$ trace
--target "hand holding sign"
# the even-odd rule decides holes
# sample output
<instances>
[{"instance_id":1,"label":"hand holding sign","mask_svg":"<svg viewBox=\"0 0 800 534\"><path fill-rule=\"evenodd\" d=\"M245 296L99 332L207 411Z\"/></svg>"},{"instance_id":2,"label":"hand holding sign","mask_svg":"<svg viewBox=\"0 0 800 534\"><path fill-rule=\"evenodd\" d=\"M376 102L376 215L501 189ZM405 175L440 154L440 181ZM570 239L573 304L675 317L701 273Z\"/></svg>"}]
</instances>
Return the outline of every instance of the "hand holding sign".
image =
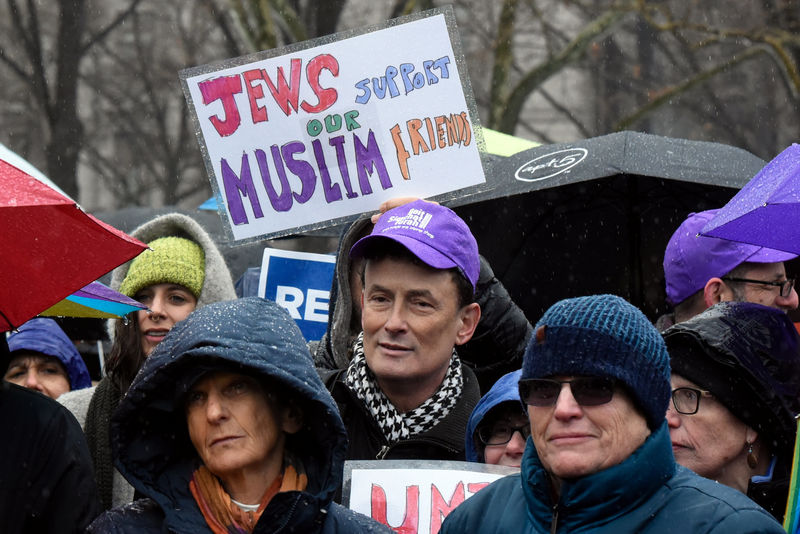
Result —
<instances>
[{"instance_id":1,"label":"hand holding sign","mask_svg":"<svg viewBox=\"0 0 800 534\"><path fill-rule=\"evenodd\" d=\"M379 208L379 213L371 215L371 220L372 224L376 224L382 215L384 213L396 207L419 200L419 197L396 197L398 198L393 198L382 203ZM429 202L433 204L438 204L438 202L422 199L426 202Z\"/></svg>"}]
</instances>

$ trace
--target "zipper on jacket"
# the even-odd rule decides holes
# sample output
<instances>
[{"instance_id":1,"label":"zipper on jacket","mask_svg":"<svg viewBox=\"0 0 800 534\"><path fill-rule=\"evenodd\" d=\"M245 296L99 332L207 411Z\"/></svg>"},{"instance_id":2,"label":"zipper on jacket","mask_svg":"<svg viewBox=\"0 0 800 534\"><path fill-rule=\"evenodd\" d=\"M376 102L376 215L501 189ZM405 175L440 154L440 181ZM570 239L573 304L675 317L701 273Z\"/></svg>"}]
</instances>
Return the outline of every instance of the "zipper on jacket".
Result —
<instances>
[{"instance_id":1,"label":"zipper on jacket","mask_svg":"<svg viewBox=\"0 0 800 534\"><path fill-rule=\"evenodd\" d=\"M388 444L383 445L377 454L376 459L380 460L384 459L393 448L397 445L412 445L416 443L419 443L427 445L433 445L446 451L451 454L457 453L458 451L445 442L432 438L425 437L421 438L414 438L402 441L396 442L390 445Z\"/></svg>"},{"instance_id":2,"label":"zipper on jacket","mask_svg":"<svg viewBox=\"0 0 800 534\"><path fill-rule=\"evenodd\" d=\"M556 503L553 507L553 515L550 532L552 534L556 534L557 530L558 516L558 503Z\"/></svg>"},{"instance_id":3,"label":"zipper on jacket","mask_svg":"<svg viewBox=\"0 0 800 534\"><path fill-rule=\"evenodd\" d=\"M302 497L298 497L293 501L288 513L285 514L283 524L279 525L277 529L272 532L276 533L282 531L289 523L294 513L296 508L299 501Z\"/></svg>"}]
</instances>

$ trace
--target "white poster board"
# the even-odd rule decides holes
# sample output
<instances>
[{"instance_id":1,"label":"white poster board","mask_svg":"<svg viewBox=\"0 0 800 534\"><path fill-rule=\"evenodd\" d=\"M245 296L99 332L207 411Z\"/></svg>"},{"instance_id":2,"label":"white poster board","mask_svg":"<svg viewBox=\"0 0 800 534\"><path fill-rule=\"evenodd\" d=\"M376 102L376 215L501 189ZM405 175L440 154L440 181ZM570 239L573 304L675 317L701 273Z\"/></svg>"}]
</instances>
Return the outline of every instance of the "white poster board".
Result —
<instances>
[{"instance_id":1,"label":"white poster board","mask_svg":"<svg viewBox=\"0 0 800 534\"><path fill-rule=\"evenodd\" d=\"M343 503L351 509L363 514L406 534L420 533L437 534L445 518L454 508L495 480L520 471L515 468L467 462L408 460L376 460L372 461L346 461L345 466L343 492Z\"/></svg>"},{"instance_id":2,"label":"white poster board","mask_svg":"<svg viewBox=\"0 0 800 534\"><path fill-rule=\"evenodd\" d=\"M223 221L235 240L280 236L335 224L360 213L376 211L382 201L396 197L411 196L444 200L488 187L482 164L483 140L461 53L451 7L429 11L412 18L396 19L379 27L339 34L261 53L182 71L181 78Z\"/></svg>"}]
</instances>

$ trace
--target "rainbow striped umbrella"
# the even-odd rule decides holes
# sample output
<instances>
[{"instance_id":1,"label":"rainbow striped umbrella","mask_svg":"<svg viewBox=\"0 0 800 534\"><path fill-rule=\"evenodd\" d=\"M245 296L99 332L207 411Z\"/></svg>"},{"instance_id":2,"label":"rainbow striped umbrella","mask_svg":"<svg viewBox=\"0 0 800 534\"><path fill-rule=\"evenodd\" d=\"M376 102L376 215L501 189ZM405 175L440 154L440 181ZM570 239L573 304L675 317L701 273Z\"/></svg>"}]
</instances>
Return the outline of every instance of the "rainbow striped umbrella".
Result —
<instances>
[{"instance_id":1,"label":"rainbow striped umbrella","mask_svg":"<svg viewBox=\"0 0 800 534\"><path fill-rule=\"evenodd\" d=\"M122 317L131 312L146 308L146 306L100 283L95 281L72 294L39 314L43 316L56 316L94 318L115 318Z\"/></svg>"},{"instance_id":2,"label":"rainbow striped umbrella","mask_svg":"<svg viewBox=\"0 0 800 534\"><path fill-rule=\"evenodd\" d=\"M798 510L800 493L800 464L800 426L800 419L798 419L798 432L795 443L790 485L787 502L786 513L785 513L783 526L786 531L791 534L797 534L800 530L800 510Z\"/></svg>"}]
</instances>

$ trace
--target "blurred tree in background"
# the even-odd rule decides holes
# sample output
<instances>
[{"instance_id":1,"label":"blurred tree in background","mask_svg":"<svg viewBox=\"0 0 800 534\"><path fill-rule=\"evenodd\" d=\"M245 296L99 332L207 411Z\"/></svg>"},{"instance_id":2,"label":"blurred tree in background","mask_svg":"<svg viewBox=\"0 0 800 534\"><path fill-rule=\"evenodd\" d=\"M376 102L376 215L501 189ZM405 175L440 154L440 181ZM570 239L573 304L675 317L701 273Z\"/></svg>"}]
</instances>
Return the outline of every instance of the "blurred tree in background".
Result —
<instances>
[{"instance_id":1,"label":"blurred tree in background","mask_svg":"<svg viewBox=\"0 0 800 534\"><path fill-rule=\"evenodd\" d=\"M18 146L31 148L37 144L43 149L46 165L42 166L51 178L68 194L78 197L77 165L84 140L84 129L79 109L78 92L81 65L93 47L100 43L135 10L141 0L130 0L108 20L102 19L89 21L94 13L88 10L86 0L59 0L55 2L39 3L28 1L6 0L0 43L0 63L4 68L4 80L14 77L10 92L20 100L8 102L11 107L19 110L22 117L22 128L32 133L27 127L39 123L41 127L35 129L33 137L24 136ZM9 129L4 112L3 130ZM12 138L9 142L13 149L18 143Z\"/></svg>"},{"instance_id":2,"label":"blurred tree in background","mask_svg":"<svg viewBox=\"0 0 800 534\"><path fill-rule=\"evenodd\" d=\"M177 72L182 69L367 25L445 4L431 0L114 0L60 0L52 2L9 0L0 6L0 120L3 126L0 141L34 163L89 209L109 209L132 205L180 205L193 208L211 193ZM733 3L721 0L453 0L469 74L483 125L544 143L570 141L626 129L737 146L768 160L798 138L800 81L800 4L790 0Z\"/></svg>"}]
</instances>

